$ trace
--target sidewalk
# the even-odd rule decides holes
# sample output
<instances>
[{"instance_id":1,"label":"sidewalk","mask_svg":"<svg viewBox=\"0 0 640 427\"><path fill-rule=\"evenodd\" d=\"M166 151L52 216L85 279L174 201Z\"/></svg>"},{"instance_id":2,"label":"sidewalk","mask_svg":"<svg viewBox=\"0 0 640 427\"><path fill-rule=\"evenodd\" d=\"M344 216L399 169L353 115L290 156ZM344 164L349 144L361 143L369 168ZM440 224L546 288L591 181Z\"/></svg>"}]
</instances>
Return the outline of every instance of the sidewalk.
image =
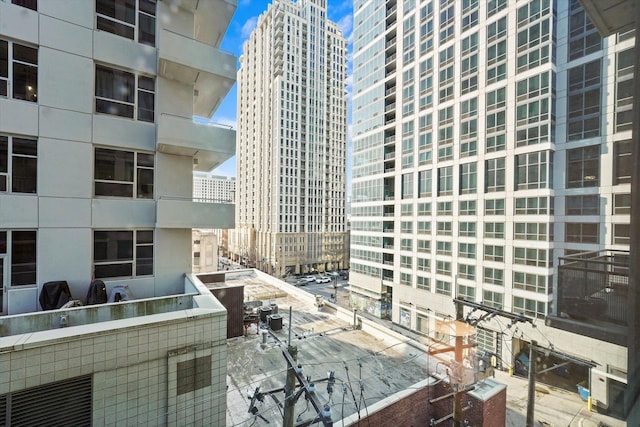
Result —
<instances>
[{"instance_id":1,"label":"sidewalk","mask_svg":"<svg viewBox=\"0 0 640 427\"><path fill-rule=\"evenodd\" d=\"M577 393L537 383L536 387L535 410L535 419L540 426L551 427L596 427L600 426L617 427L626 427L626 422L594 412L588 412L587 403L580 398ZM528 381L520 377L510 376L506 372L496 371L495 379L507 385L507 427L521 427L526 424Z\"/></svg>"}]
</instances>

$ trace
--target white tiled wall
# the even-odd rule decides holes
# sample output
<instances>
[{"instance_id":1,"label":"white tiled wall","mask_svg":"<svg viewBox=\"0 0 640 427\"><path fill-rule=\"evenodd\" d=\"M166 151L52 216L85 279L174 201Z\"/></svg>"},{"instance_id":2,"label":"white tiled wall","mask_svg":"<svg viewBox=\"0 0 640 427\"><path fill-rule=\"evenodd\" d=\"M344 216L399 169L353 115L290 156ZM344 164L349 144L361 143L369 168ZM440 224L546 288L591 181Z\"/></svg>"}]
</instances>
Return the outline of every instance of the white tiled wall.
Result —
<instances>
[{"instance_id":1,"label":"white tiled wall","mask_svg":"<svg viewBox=\"0 0 640 427\"><path fill-rule=\"evenodd\" d=\"M74 337L56 340L54 344L44 345L30 344L30 348L0 353L0 395L48 383L93 373L93 425L116 426L156 426L167 425L168 420L173 419L179 425L224 425L226 409L226 313L219 313L188 316L168 321L110 330L106 333L79 334ZM206 390L209 395L200 395L183 405L183 410L176 414L168 413L168 368L169 353L182 348L207 348L212 356L212 384Z\"/></svg>"}]
</instances>

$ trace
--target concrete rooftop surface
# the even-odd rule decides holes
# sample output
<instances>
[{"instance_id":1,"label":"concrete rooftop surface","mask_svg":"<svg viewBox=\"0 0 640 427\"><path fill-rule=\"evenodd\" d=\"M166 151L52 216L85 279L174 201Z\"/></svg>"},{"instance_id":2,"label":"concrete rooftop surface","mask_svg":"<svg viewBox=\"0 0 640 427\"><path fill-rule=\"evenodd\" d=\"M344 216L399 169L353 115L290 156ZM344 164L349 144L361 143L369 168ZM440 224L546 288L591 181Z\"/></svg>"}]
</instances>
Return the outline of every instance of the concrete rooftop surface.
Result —
<instances>
[{"instance_id":1,"label":"concrete rooftop surface","mask_svg":"<svg viewBox=\"0 0 640 427\"><path fill-rule=\"evenodd\" d=\"M281 403L285 400L283 391L265 395L263 402L257 402L258 416L249 413L250 400L247 396L259 386L262 393L283 388L286 380L287 363L282 351L286 349L291 325L291 344L297 347L297 361L302 367L303 375L310 377L315 386L320 402L329 404L334 425L343 425L339 420L356 413L358 407L363 415L373 405L394 394L408 389L427 378L427 352L410 343L408 338L382 328L378 330L354 329L353 320L326 304L322 307L316 306L314 296L276 279L249 270L226 275L226 284L231 285L245 285L245 301L263 299L265 304L275 303L283 317L283 326L281 330L268 333L265 341L262 331L251 325L246 336L228 340L227 385L227 426L281 424L282 416L281 410L274 397ZM298 399L295 409L296 423L314 419L317 413L311 403L305 400L304 394ZM331 396L326 392L328 371L335 371L336 382ZM289 322L289 308L293 316Z\"/></svg>"}]
</instances>

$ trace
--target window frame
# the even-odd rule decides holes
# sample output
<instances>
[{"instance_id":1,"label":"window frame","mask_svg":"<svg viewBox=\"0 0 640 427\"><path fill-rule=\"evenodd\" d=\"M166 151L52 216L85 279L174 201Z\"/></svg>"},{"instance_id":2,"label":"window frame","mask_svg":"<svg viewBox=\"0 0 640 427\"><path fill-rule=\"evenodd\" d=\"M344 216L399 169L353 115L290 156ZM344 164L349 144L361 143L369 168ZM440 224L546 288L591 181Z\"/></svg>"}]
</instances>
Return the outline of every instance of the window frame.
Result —
<instances>
[{"instance_id":1,"label":"window frame","mask_svg":"<svg viewBox=\"0 0 640 427\"><path fill-rule=\"evenodd\" d=\"M5 134L0 134L0 193L15 194L37 194L38 172L38 148L39 144L37 138L21 137ZM34 148L27 146L33 142Z\"/></svg>"},{"instance_id":2,"label":"window frame","mask_svg":"<svg viewBox=\"0 0 640 427\"><path fill-rule=\"evenodd\" d=\"M97 198L104 197L111 197L146 200L153 200L155 195L155 181L156 177L155 168L155 162L156 158L155 153L139 151L124 150L108 147L96 146L94 149L94 163L93 196ZM102 161L106 162L106 160L99 160L98 155L98 151L106 153L111 151L115 155L118 153L130 154L132 162L131 165L131 180L120 180L104 178L97 178L97 173L109 173L110 171L98 166L98 161ZM131 190L131 195L115 194L107 192L106 189L111 188L124 188L124 186L130 186ZM101 185L106 191L98 190L98 185ZM114 157L114 171L118 159ZM140 178L147 175L144 181ZM126 169L125 165L119 169ZM151 166L149 166L149 158L151 161ZM149 184L149 171L151 172Z\"/></svg>"},{"instance_id":3,"label":"window frame","mask_svg":"<svg viewBox=\"0 0 640 427\"><path fill-rule=\"evenodd\" d=\"M96 30L108 32L115 35L126 38L135 42L155 47L157 35L156 29L157 13L157 2L154 0L131 0L134 4L132 16L133 22L129 20L117 17L118 13L124 12L116 5L114 0L96 0L95 5L95 26ZM148 27L153 29L152 34L142 28L144 19L154 25ZM109 7L113 2L113 17L104 7ZM131 35L129 36L127 30L131 30ZM127 4L119 4L126 8ZM124 15L130 10L125 10Z\"/></svg>"},{"instance_id":4,"label":"window frame","mask_svg":"<svg viewBox=\"0 0 640 427\"><path fill-rule=\"evenodd\" d=\"M103 114L130 119L141 122L155 123L156 109L156 78L153 76L112 67L96 63L94 69L95 78L94 99L94 114ZM124 91L117 91L110 85L117 85L119 81L128 88L124 93L127 97L113 96L116 92L120 93ZM108 72L111 76L103 74Z\"/></svg>"},{"instance_id":5,"label":"window frame","mask_svg":"<svg viewBox=\"0 0 640 427\"><path fill-rule=\"evenodd\" d=\"M0 64L5 64L6 68L0 67L0 97L4 97L10 99L31 102L38 102L38 66L39 48L5 39L0 39Z\"/></svg>"},{"instance_id":6,"label":"window frame","mask_svg":"<svg viewBox=\"0 0 640 427\"><path fill-rule=\"evenodd\" d=\"M155 233L153 229L93 229L93 270L96 279L104 279L149 277L154 275L155 265ZM130 265L130 274L115 274L109 273L106 268L116 266ZM130 240L125 238L117 239L110 236L126 236L130 234ZM127 241L131 241L131 247L125 247ZM126 272L126 270L116 270L117 273ZM105 257L98 260L97 256ZM105 245L103 248L98 245Z\"/></svg>"}]
</instances>

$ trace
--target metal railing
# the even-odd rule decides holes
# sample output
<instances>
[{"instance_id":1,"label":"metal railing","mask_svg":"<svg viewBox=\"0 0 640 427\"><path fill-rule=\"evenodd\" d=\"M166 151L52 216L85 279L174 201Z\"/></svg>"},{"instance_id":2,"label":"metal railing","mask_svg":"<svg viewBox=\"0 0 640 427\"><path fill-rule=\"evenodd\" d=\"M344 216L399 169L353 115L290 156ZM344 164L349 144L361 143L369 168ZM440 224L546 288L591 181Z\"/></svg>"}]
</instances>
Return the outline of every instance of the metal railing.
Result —
<instances>
[{"instance_id":1,"label":"metal railing","mask_svg":"<svg viewBox=\"0 0 640 427\"><path fill-rule=\"evenodd\" d=\"M560 316L589 322L596 321L624 325L628 324L629 255L628 251L607 250L601 251L579 253L571 256L559 258L558 277L558 294L557 309Z\"/></svg>"}]
</instances>

